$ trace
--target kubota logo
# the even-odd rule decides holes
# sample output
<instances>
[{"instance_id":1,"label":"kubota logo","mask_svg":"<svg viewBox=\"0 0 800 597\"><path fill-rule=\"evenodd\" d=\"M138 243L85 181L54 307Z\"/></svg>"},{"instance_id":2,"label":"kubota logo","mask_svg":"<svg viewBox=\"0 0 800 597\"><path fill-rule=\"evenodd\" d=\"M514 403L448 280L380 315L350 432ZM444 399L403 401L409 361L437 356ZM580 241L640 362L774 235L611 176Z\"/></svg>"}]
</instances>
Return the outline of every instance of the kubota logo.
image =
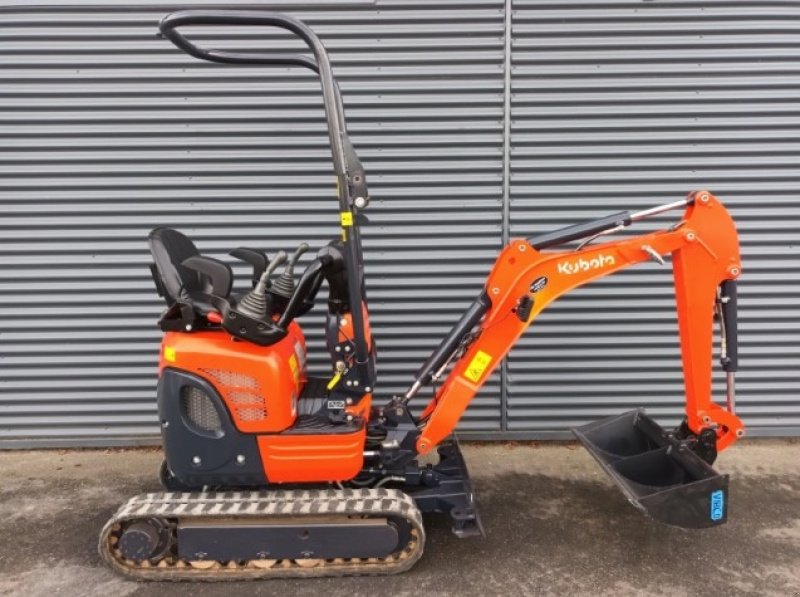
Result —
<instances>
[{"instance_id":1,"label":"kubota logo","mask_svg":"<svg viewBox=\"0 0 800 597\"><path fill-rule=\"evenodd\" d=\"M616 263L614 257L601 254L596 257L591 259L585 259L581 258L571 261L563 261L558 263L557 267L559 274L571 275L582 272L613 266Z\"/></svg>"}]
</instances>

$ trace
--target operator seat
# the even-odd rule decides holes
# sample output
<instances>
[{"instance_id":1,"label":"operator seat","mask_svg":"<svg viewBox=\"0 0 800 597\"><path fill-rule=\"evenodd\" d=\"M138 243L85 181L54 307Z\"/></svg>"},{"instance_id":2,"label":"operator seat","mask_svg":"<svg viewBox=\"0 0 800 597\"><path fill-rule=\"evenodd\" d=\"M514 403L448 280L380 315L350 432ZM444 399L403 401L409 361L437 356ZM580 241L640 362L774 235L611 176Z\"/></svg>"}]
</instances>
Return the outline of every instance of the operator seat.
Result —
<instances>
[{"instance_id":1,"label":"operator seat","mask_svg":"<svg viewBox=\"0 0 800 597\"><path fill-rule=\"evenodd\" d=\"M151 266L156 282L168 305L171 305L181 298L189 298L188 293L193 290L198 291L202 289L202 283L199 273L183 266L182 262L186 259L200 254L193 242L183 234L171 228L158 227L152 230L148 236L148 242L155 264Z\"/></svg>"},{"instance_id":2,"label":"operator seat","mask_svg":"<svg viewBox=\"0 0 800 597\"><path fill-rule=\"evenodd\" d=\"M154 262L151 269L159 294L163 296L169 308L177 302L189 303L197 311L203 314L215 309L209 302L209 295L215 294L224 298L228 296L231 289L233 276L230 267L221 261L201 255L192 241L182 233L170 228L158 227L151 231L148 237L148 242ZM187 267L186 262L191 259L191 267Z\"/></svg>"}]
</instances>

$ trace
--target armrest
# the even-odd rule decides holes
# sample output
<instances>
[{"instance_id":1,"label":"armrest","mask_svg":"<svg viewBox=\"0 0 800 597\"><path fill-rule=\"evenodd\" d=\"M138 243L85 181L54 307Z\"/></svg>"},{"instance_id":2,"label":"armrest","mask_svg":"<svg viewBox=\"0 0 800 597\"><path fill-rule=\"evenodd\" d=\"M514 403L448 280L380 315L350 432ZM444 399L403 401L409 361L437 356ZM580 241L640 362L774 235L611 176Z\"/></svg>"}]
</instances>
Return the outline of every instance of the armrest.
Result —
<instances>
[{"instance_id":1,"label":"armrest","mask_svg":"<svg viewBox=\"0 0 800 597\"><path fill-rule=\"evenodd\" d=\"M230 266L220 260L205 256L197 255L185 259L182 263L183 266L197 272L206 277L210 281L211 287L209 294L221 297L227 297L231 292L233 280L233 275Z\"/></svg>"},{"instance_id":2,"label":"armrest","mask_svg":"<svg viewBox=\"0 0 800 597\"><path fill-rule=\"evenodd\" d=\"M240 247L228 253L234 257L249 264L253 267L252 280L252 286L255 287L269 264L269 260L266 254L260 250L247 247Z\"/></svg>"}]
</instances>

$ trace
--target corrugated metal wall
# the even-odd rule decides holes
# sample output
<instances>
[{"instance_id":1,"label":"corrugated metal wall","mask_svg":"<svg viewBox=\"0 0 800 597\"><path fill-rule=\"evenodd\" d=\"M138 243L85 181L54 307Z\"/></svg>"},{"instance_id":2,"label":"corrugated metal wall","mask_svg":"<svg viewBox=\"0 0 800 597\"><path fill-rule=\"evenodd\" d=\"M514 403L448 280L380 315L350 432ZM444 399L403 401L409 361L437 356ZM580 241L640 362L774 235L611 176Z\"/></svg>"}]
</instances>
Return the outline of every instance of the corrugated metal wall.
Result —
<instances>
[{"instance_id":1,"label":"corrugated metal wall","mask_svg":"<svg viewBox=\"0 0 800 597\"><path fill-rule=\"evenodd\" d=\"M507 16L504 0L442 1L380 0L376 4L340 3L321 8L294 2L283 8L307 21L327 43L342 88L352 136L370 175L372 199L365 236L371 308L380 355L379 372L383 396L404 388L417 366L477 292L505 234L523 235L618 210L671 200L696 186L708 186L725 199L741 226L743 244L741 413L755 432L800 432L800 327L795 311L800 281L796 240L800 223L800 197L795 192L798 124L792 102L799 89L795 32L784 23L798 11L782 4L597 2L553 3L515 1ZM210 65L188 58L154 35L156 20L174 7L146 1L131 7L4 7L0 17L0 446L145 441L156 434L153 373L159 333L154 324L161 306L149 278L145 234L155 225L176 226L191 235L203 251L219 257L238 245L261 246L273 253L304 240L317 247L337 234L333 183L317 83L304 72ZM497 375L470 408L461 429L495 435L506 423L506 436L563 434L566 426L643 403L668 420L679 416L681 391L669 271L646 265L577 291L542 316L509 361L505 399ZM296 48L284 38L253 29L195 30L199 40L226 48ZM308 315L306 328L313 344L320 344L320 317ZM506 74L506 15L512 27L510 69Z\"/></svg>"},{"instance_id":2,"label":"corrugated metal wall","mask_svg":"<svg viewBox=\"0 0 800 597\"><path fill-rule=\"evenodd\" d=\"M514 0L512 68L511 236L577 222L589 216L645 207L679 198L695 188L711 188L728 205L740 229L744 269L740 287L740 358L737 406L751 433L797 433L800 428L800 192L800 154L799 133L800 59L797 52L800 5L781 2L599 1L552 3L530 0ZM509 429L547 432L644 404L665 422L676 422L683 407L682 386L670 269L648 263L576 291L554 305L532 328L509 360Z\"/></svg>"},{"instance_id":3,"label":"corrugated metal wall","mask_svg":"<svg viewBox=\"0 0 800 597\"><path fill-rule=\"evenodd\" d=\"M218 257L240 245L290 249L303 240L317 248L339 234L335 188L317 81L313 75L294 70L216 66L188 57L155 35L158 19L175 6L144 6L139 8L21 9L3 12L0 28L0 199L2 401L0 441L25 440L52 441L152 437L156 434L154 369L159 337L156 321L162 306L149 279L146 234L155 225L175 226L189 234L203 251ZM346 103L351 135L367 168L371 187L370 226L364 230L373 323L381 356L379 371L384 395L406 387L416 368L475 295L501 241L504 13L502 0L436 2L406 0L312 9L292 4L291 13L304 19L326 42ZM285 37L250 28L205 29L194 30L198 40L224 48L300 48ZM499 381L494 381L474 405L463 425L469 429L499 429ZM305 317L309 337L319 348L322 326L320 316Z\"/></svg>"}]
</instances>

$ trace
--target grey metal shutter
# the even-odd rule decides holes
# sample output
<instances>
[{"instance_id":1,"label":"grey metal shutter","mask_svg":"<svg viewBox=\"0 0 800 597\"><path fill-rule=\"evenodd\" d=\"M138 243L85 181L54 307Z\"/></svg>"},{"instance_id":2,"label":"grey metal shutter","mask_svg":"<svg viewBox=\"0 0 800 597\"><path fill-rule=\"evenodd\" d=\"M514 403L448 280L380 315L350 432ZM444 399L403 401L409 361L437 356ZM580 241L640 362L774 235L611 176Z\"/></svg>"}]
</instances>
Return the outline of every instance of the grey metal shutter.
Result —
<instances>
[{"instance_id":1,"label":"grey metal shutter","mask_svg":"<svg viewBox=\"0 0 800 597\"><path fill-rule=\"evenodd\" d=\"M175 7L144 2L130 6L2 7L0 17L0 446L128 443L156 438L155 373L159 334L155 324L162 306L149 279L146 233L156 225L177 227L191 236L203 252L219 257L239 245L261 246L273 254L307 240L315 249L338 234L334 181L324 131L318 85L313 76L301 72L211 65L192 59L155 37L157 19ZM373 200L364 232L373 326L380 354L380 400L406 387L420 363L479 290L501 241L503 157L503 0L431 2L400 0L367 5L339 4L316 10L292 2L291 13L306 20L326 42L343 91L353 139L367 168ZM229 48L294 48L284 37L253 29L198 30L198 40ZM472 406L462 425L463 429L499 429L499 381L493 380ZM321 317L304 318L312 350L321 350Z\"/></svg>"},{"instance_id":2,"label":"grey metal shutter","mask_svg":"<svg viewBox=\"0 0 800 597\"><path fill-rule=\"evenodd\" d=\"M553 3L513 0L511 236L521 236L624 209L643 208L678 198L694 188L710 188L730 208L740 228L744 270L740 288L741 371L738 377L738 408L751 434L797 434L800 424L800 265L798 242L800 231L800 137L797 4L777 2L642 2L635 0ZM555 303L530 330L509 361L508 429L539 436L562 433L566 427L644 404L665 423L677 423L684 404L670 271L651 263L594 283ZM725 399L719 382L717 396Z\"/></svg>"}]
</instances>

